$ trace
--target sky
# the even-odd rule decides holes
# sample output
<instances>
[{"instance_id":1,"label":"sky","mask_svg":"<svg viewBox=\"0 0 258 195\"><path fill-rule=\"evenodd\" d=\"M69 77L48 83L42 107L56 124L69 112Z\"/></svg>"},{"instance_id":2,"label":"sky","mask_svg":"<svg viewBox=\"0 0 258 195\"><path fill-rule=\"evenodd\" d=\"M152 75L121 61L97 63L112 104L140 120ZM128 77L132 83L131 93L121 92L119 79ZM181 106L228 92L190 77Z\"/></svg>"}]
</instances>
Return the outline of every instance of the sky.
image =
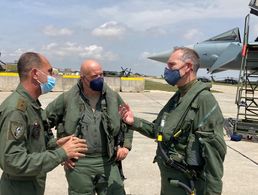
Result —
<instances>
[{"instance_id":1,"label":"sky","mask_svg":"<svg viewBox=\"0 0 258 195\"><path fill-rule=\"evenodd\" d=\"M54 67L63 69L70 68L78 71L83 60L91 58L98 60L102 65L104 70L117 71L121 71L121 67L130 69L134 73L158 76L162 75L164 71L164 64L150 60L146 57L165 51L170 50L175 46L181 46L193 44L199 42L236 27L240 28L241 35L243 34L244 18L250 11L247 0L187 0L183 1L173 0L71 0L1 0L0 5L1 9L0 16L1 33L0 34L0 44L1 60L7 62L12 62L17 61L22 53L29 51L33 51L41 53L46 56ZM258 35L258 25L254 24L253 33ZM235 71L226 71L225 75L237 75ZM206 75L207 70L200 70L200 75Z\"/></svg>"}]
</instances>

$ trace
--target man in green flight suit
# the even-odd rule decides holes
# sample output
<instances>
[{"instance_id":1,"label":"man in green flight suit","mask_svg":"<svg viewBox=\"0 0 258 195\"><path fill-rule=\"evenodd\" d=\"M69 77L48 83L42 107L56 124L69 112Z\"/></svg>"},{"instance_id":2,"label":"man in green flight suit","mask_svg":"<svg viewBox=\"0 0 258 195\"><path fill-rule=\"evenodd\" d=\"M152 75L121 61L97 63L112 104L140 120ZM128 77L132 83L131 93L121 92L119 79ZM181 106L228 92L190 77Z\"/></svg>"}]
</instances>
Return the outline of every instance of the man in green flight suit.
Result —
<instances>
[{"instance_id":1,"label":"man in green flight suit","mask_svg":"<svg viewBox=\"0 0 258 195\"><path fill-rule=\"evenodd\" d=\"M21 55L17 65L20 81L17 89L0 105L0 166L3 171L0 183L0 195L44 195L46 173L50 171L66 160L72 158L77 158L85 156L86 148L85 140L71 136L65 137L57 141L52 137L51 133L44 128L42 117L42 111L40 103L37 99L40 95L49 91L55 86L55 79L52 75L52 68L47 59L43 56L37 53L32 52L28 52ZM45 150L48 146L51 150ZM60 147L55 149L58 145Z\"/></svg>"},{"instance_id":2,"label":"man in green flight suit","mask_svg":"<svg viewBox=\"0 0 258 195\"><path fill-rule=\"evenodd\" d=\"M85 157L73 162L67 162L66 167L66 176L69 187L69 195L92 195L96 193L99 195L124 195L125 193L122 179L116 162L125 159L131 147L133 131L127 131L127 126L122 121L118 111L119 105L124 103L119 94L109 88L104 81L102 66L97 62L93 60L86 60L81 64L80 78L77 84L68 91L62 94L47 106L46 111L48 119L52 122L52 126L56 126L57 132L59 138L65 136L74 134L87 140L88 150Z\"/></svg>"},{"instance_id":3,"label":"man in green flight suit","mask_svg":"<svg viewBox=\"0 0 258 195\"><path fill-rule=\"evenodd\" d=\"M120 107L119 111L124 121L134 129L146 136L152 138L157 139L158 145L156 156L154 161L158 163L161 175L161 195L182 195L186 194L209 195L216 195L221 194L222 190L223 163L226 152L226 146L223 133L223 117L219 105L210 91L211 86L196 80L196 74L199 67L199 56L194 50L183 47L179 47L174 49L167 63L164 74L165 80L171 85L176 85L179 89L163 108L158 115L157 119L152 123L134 116L129 106L125 105Z\"/></svg>"}]
</instances>

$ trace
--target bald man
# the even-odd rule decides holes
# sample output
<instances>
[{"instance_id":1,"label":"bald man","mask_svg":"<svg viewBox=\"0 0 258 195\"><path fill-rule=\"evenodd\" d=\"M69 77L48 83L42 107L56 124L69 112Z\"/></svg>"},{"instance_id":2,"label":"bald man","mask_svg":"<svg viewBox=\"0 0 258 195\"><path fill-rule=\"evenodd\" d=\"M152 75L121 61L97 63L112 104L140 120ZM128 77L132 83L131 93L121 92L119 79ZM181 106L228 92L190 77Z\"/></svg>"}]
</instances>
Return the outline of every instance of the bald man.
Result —
<instances>
[{"instance_id":1,"label":"bald man","mask_svg":"<svg viewBox=\"0 0 258 195\"><path fill-rule=\"evenodd\" d=\"M118 111L119 106L124 103L119 94L110 89L104 82L103 71L101 65L97 62L93 60L87 60L82 63L80 71L80 78L77 84L68 91L63 93L46 108L48 119L52 122L52 126L56 126L59 138L69 135L74 134L79 137L87 140L88 150L85 157L75 161L66 163L66 176L69 187L69 195L90 195L94 194L103 195L121 195L125 194L123 183L116 161L120 161L125 159L131 147L132 139L132 131L127 131L127 127L122 121Z\"/></svg>"}]
</instances>

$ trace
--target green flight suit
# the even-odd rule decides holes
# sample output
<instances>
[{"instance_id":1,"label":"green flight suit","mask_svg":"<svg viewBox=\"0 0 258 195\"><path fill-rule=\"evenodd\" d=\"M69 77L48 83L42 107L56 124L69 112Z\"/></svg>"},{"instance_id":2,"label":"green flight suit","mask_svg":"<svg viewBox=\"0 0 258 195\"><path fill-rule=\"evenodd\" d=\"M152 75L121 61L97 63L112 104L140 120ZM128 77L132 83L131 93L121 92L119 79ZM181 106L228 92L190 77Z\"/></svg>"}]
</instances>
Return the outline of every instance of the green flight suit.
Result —
<instances>
[{"instance_id":1,"label":"green flight suit","mask_svg":"<svg viewBox=\"0 0 258 195\"><path fill-rule=\"evenodd\" d=\"M163 136L163 140L161 141L161 145L167 156L182 165L188 166L190 170L194 170L197 176L194 178L194 182L197 195L206 195L221 194L222 190L223 163L226 152L226 146L223 133L223 117L218 104L214 97L209 90L210 86L199 81L193 81L177 91L160 112L156 120L152 123L136 117L134 124L131 128L150 138L156 138L159 134ZM190 187L189 174L186 174L173 167L167 165L158 146L155 159L158 164L161 175L161 195L185 195L186 193L184 189L168 182L171 180L179 180ZM165 125L162 127L161 122L166 114Z\"/></svg>"},{"instance_id":2,"label":"green flight suit","mask_svg":"<svg viewBox=\"0 0 258 195\"><path fill-rule=\"evenodd\" d=\"M65 151L61 148L54 150L46 151L46 147L45 134L41 116L42 112L39 101L34 100L25 90L20 83L15 91L0 105L0 165L3 172L0 183L0 195L44 195L46 174L57 166L67 158Z\"/></svg>"},{"instance_id":3,"label":"green flight suit","mask_svg":"<svg viewBox=\"0 0 258 195\"><path fill-rule=\"evenodd\" d=\"M116 140L118 135L123 131L125 139L124 140L123 146L131 150L133 131L127 131L126 126L122 123L121 118L118 112L118 108L123 102L119 94L110 89L105 83L103 89L103 90L94 112L92 109L87 98L87 94L83 94L82 84L80 80L77 84L68 91L62 94L47 106L46 111L48 119L52 122L52 126L56 126L58 137L74 134L81 137L85 138L88 146L88 150L85 157L78 160L75 164L75 168L72 170L65 170L69 188L68 190L70 195L91 195L95 192L100 195L121 195L125 194L122 180L119 173L118 167L114 161Z\"/></svg>"}]
</instances>

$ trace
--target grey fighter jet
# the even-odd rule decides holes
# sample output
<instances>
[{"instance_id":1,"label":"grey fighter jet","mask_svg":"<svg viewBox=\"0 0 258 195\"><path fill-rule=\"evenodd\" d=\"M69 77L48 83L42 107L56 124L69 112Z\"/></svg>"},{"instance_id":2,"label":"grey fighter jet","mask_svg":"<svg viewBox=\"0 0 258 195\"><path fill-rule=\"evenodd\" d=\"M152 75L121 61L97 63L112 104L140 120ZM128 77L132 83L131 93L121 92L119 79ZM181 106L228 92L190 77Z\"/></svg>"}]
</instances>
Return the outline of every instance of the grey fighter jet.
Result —
<instances>
[{"instance_id":1,"label":"grey fighter jet","mask_svg":"<svg viewBox=\"0 0 258 195\"><path fill-rule=\"evenodd\" d=\"M242 46L239 28L237 27L233 29L223 33L204 41L186 47L192 48L199 54L201 63L201 68L206 68L210 73L214 73L230 69L235 70L240 70L242 56L241 53L243 45ZM167 51L159 54L148 57L150 59L166 63L170 55L171 51Z\"/></svg>"}]
</instances>

